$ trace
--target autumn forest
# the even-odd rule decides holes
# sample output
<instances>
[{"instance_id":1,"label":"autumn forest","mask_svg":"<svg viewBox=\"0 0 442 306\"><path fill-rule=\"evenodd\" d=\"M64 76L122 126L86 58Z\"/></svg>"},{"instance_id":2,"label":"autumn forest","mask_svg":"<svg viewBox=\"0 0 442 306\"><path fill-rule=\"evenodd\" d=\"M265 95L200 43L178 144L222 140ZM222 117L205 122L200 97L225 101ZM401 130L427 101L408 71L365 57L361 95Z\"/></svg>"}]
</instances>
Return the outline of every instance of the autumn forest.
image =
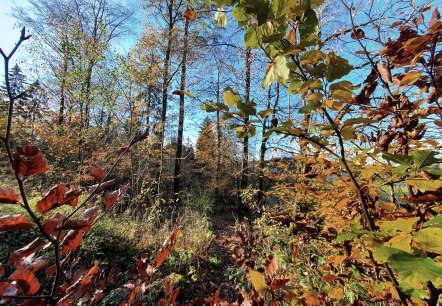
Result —
<instances>
[{"instance_id":1,"label":"autumn forest","mask_svg":"<svg viewBox=\"0 0 442 306\"><path fill-rule=\"evenodd\" d=\"M145 0L23 0L12 8L16 37L13 47L0 46L2 69L0 91L0 305L244 305L442 305L442 281L442 23L436 1L387 0Z\"/></svg>"}]
</instances>

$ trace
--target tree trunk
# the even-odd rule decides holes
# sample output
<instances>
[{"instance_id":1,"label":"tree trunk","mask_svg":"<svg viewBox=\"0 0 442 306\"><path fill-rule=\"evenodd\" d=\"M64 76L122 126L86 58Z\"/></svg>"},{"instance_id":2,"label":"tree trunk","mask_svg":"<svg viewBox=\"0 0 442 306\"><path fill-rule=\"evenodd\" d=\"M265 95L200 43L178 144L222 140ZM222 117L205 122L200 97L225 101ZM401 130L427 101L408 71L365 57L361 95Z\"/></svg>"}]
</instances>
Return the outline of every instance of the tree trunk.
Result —
<instances>
[{"instance_id":1,"label":"tree trunk","mask_svg":"<svg viewBox=\"0 0 442 306\"><path fill-rule=\"evenodd\" d=\"M215 201L218 202L219 200L219 191L221 172L220 174L221 168L221 144L222 134L220 118L220 113L219 108L216 112L216 118L217 140L217 152L216 169L215 196ZM218 66L217 80L216 99L217 103L220 103L220 69Z\"/></svg>"},{"instance_id":2,"label":"tree trunk","mask_svg":"<svg viewBox=\"0 0 442 306\"><path fill-rule=\"evenodd\" d=\"M169 16L168 28L167 45L164 62L163 63L163 71L162 94L161 124L160 129L160 156L159 167L157 177L157 202L160 198L161 189L162 175L164 165L163 161L164 153L164 141L166 120L167 110L168 90L169 84L169 72L170 58L172 46L172 33L174 25L173 16L173 8L174 0L170 0L168 3L168 18Z\"/></svg>"},{"instance_id":3,"label":"tree trunk","mask_svg":"<svg viewBox=\"0 0 442 306\"><path fill-rule=\"evenodd\" d=\"M60 103L58 121L58 125L62 125L64 121L65 98L66 90L66 76L68 69L68 60L67 56L64 56L63 59L62 73L61 78L62 78L61 82L60 95Z\"/></svg>"},{"instance_id":4,"label":"tree trunk","mask_svg":"<svg viewBox=\"0 0 442 306\"><path fill-rule=\"evenodd\" d=\"M242 161L241 173L240 188L240 192L247 188L248 184L248 169L249 147L249 137L247 133L243 138ZM247 48L245 52L246 66L246 77L244 102L248 103L250 99L250 90L251 76L250 72L251 64L251 49ZM248 210L241 200L239 208L240 213L243 212L248 212ZM247 129L249 124L249 116L245 115L243 118L245 128Z\"/></svg>"},{"instance_id":5,"label":"tree trunk","mask_svg":"<svg viewBox=\"0 0 442 306\"><path fill-rule=\"evenodd\" d=\"M186 17L185 22L183 42L182 67L181 73L180 96L179 121L178 127L177 146L175 160L174 183L174 195L175 201L178 205L180 201L179 191L180 193L180 182L181 166L183 146L183 139L184 117L184 108L185 96L183 92L186 88L186 67L188 43L188 35L189 21Z\"/></svg>"}]
</instances>

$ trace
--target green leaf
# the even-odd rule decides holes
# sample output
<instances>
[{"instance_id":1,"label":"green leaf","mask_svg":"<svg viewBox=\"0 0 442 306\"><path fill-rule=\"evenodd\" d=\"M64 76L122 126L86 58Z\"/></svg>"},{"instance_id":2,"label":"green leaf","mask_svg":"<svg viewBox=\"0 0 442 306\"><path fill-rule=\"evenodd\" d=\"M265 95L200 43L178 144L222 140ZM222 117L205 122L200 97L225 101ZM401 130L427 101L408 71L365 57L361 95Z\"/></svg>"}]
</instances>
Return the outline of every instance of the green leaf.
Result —
<instances>
[{"instance_id":1,"label":"green leaf","mask_svg":"<svg viewBox=\"0 0 442 306\"><path fill-rule=\"evenodd\" d=\"M248 102L250 103L238 103L237 106L240 111L244 114L248 116L251 115L255 115L256 113L256 104L254 103Z\"/></svg>"},{"instance_id":2,"label":"green leaf","mask_svg":"<svg viewBox=\"0 0 442 306\"><path fill-rule=\"evenodd\" d=\"M325 58L326 60L326 56L322 51L316 50L311 50L302 54L301 59L301 63L302 65L315 64L324 60Z\"/></svg>"},{"instance_id":3,"label":"green leaf","mask_svg":"<svg viewBox=\"0 0 442 306\"><path fill-rule=\"evenodd\" d=\"M428 191L426 190L432 191L436 190L442 187L442 180L429 180L422 178L415 178L413 179L408 179L406 180L406 184L410 185L418 189L423 192Z\"/></svg>"},{"instance_id":4,"label":"green leaf","mask_svg":"<svg viewBox=\"0 0 442 306\"><path fill-rule=\"evenodd\" d=\"M310 90L324 89L323 88L323 84L321 80L317 79L309 79L300 86L299 91L299 92L303 94L306 93Z\"/></svg>"},{"instance_id":5,"label":"green leaf","mask_svg":"<svg viewBox=\"0 0 442 306\"><path fill-rule=\"evenodd\" d=\"M290 71L286 63L286 57L284 56L277 56L273 61L273 62L268 65L264 79L262 84L262 88L266 88L270 86L273 82L277 81L282 84L283 83L284 83L288 80Z\"/></svg>"},{"instance_id":6,"label":"green leaf","mask_svg":"<svg viewBox=\"0 0 442 306\"><path fill-rule=\"evenodd\" d=\"M225 12L223 8L219 7L216 12L215 15L215 23L222 27L225 27L227 23L227 17Z\"/></svg>"},{"instance_id":7,"label":"green leaf","mask_svg":"<svg viewBox=\"0 0 442 306\"><path fill-rule=\"evenodd\" d=\"M442 254L442 228L431 227L429 228L425 228L413 234L414 238L413 242L418 248L431 253Z\"/></svg>"},{"instance_id":8,"label":"green leaf","mask_svg":"<svg viewBox=\"0 0 442 306\"><path fill-rule=\"evenodd\" d=\"M405 175L403 174L407 173L408 169L410 169L410 166L408 165L400 165L396 167L392 170L392 174L399 175Z\"/></svg>"},{"instance_id":9,"label":"green leaf","mask_svg":"<svg viewBox=\"0 0 442 306\"><path fill-rule=\"evenodd\" d=\"M202 110L203 110L207 112L214 112L218 110L212 105L207 103L205 103L201 106Z\"/></svg>"},{"instance_id":10,"label":"green leaf","mask_svg":"<svg viewBox=\"0 0 442 306\"><path fill-rule=\"evenodd\" d=\"M359 233L349 232L346 233L342 233L338 234L334 241L337 243L339 243L347 240L351 240L357 237L358 237Z\"/></svg>"},{"instance_id":11,"label":"green leaf","mask_svg":"<svg viewBox=\"0 0 442 306\"><path fill-rule=\"evenodd\" d=\"M250 126L249 128L248 126L248 131L247 131L249 136L252 137L254 137L256 134L257 130L255 126Z\"/></svg>"},{"instance_id":12,"label":"green leaf","mask_svg":"<svg viewBox=\"0 0 442 306\"><path fill-rule=\"evenodd\" d=\"M310 34L314 34L317 32L319 23L316 13L313 9L307 9L304 13L303 19L299 28L300 35L302 39L309 35Z\"/></svg>"},{"instance_id":13,"label":"green leaf","mask_svg":"<svg viewBox=\"0 0 442 306\"><path fill-rule=\"evenodd\" d=\"M423 224L425 228L426 227L432 226L435 227L442 227L442 214L440 214L427 221Z\"/></svg>"},{"instance_id":14,"label":"green leaf","mask_svg":"<svg viewBox=\"0 0 442 306\"><path fill-rule=\"evenodd\" d=\"M244 21L248 21L250 19L244 11L242 6L237 6L233 9L232 14L232 18L240 22Z\"/></svg>"},{"instance_id":15,"label":"green leaf","mask_svg":"<svg viewBox=\"0 0 442 306\"><path fill-rule=\"evenodd\" d=\"M288 92L291 94L297 94L297 92L302 84L302 81L298 79L294 79L296 80L291 81L288 87Z\"/></svg>"},{"instance_id":16,"label":"green leaf","mask_svg":"<svg viewBox=\"0 0 442 306\"><path fill-rule=\"evenodd\" d=\"M379 224L380 229L384 231L385 231L394 236L398 230L404 233L410 233L412 230L413 224L417 222L419 219L419 217L414 217L412 218L400 218L396 220L392 221L384 221Z\"/></svg>"},{"instance_id":17,"label":"green leaf","mask_svg":"<svg viewBox=\"0 0 442 306\"><path fill-rule=\"evenodd\" d=\"M281 17L285 16L286 13L288 8L287 6L288 2L288 0L273 0L271 4L271 10L275 19L279 19Z\"/></svg>"},{"instance_id":18,"label":"green leaf","mask_svg":"<svg viewBox=\"0 0 442 306\"><path fill-rule=\"evenodd\" d=\"M341 130L341 134L344 140L348 140L355 139L357 138L356 131L352 126L343 126L345 127Z\"/></svg>"},{"instance_id":19,"label":"green leaf","mask_svg":"<svg viewBox=\"0 0 442 306\"><path fill-rule=\"evenodd\" d=\"M244 34L244 45L247 47L255 48L259 48L261 43L262 43L262 37L260 28L253 25L249 25L251 26L248 26Z\"/></svg>"},{"instance_id":20,"label":"green leaf","mask_svg":"<svg viewBox=\"0 0 442 306\"><path fill-rule=\"evenodd\" d=\"M226 89L228 90L224 93L224 100L227 105L232 107L236 107L238 104L242 102L241 96L237 93L230 89Z\"/></svg>"},{"instance_id":21,"label":"green leaf","mask_svg":"<svg viewBox=\"0 0 442 306\"><path fill-rule=\"evenodd\" d=\"M346 59L343 58L338 56L333 52L330 52L330 53L326 55L326 59L327 69L325 73L325 76L330 82L341 78L349 73L353 68Z\"/></svg>"},{"instance_id":22,"label":"green leaf","mask_svg":"<svg viewBox=\"0 0 442 306\"><path fill-rule=\"evenodd\" d=\"M382 158L389 161L399 164L404 165L411 166L412 162L412 158L410 156L406 155L395 154L391 154L387 152L382 152Z\"/></svg>"},{"instance_id":23,"label":"green leaf","mask_svg":"<svg viewBox=\"0 0 442 306\"><path fill-rule=\"evenodd\" d=\"M333 98L343 102L350 101L352 98L352 91L358 88L358 86L353 86L352 82L346 81L341 81L330 85L331 94Z\"/></svg>"},{"instance_id":24,"label":"green leaf","mask_svg":"<svg viewBox=\"0 0 442 306\"><path fill-rule=\"evenodd\" d=\"M263 118L267 118L271 113L272 115L273 110L271 109L268 109L264 110L260 111L259 110L258 115Z\"/></svg>"},{"instance_id":25,"label":"green leaf","mask_svg":"<svg viewBox=\"0 0 442 306\"><path fill-rule=\"evenodd\" d=\"M378 247L373 250L373 256L375 260L381 263L388 263L393 270L399 275L399 277L409 284L414 284L418 282L425 285L431 280L436 287L442 286L442 265L437 264L435 261L428 257L418 257L398 249L387 247Z\"/></svg>"},{"instance_id":26,"label":"green leaf","mask_svg":"<svg viewBox=\"0 0 442 306\"><path fill-rule=\"evenodd\" d=\"M252 269L249 273L250 280L254 288L259 294L263 296L266 294L267 290L267 284L266 284L264 275L257 271L253 270Z\"/></svg>"},{"instance_id":27,"label":"green leaf","mask_svg":"<svg viewBox=\"0 0 442 306\"><path fill-rule=\"evenodd\" d=\"M315 101L317 102L312 102L307 104L299 109L298 113L302 114L309 113L321 107L322 104L321 101Z\"/></svg>"},{"instance_id":28,"label":"green leaf","mask_svg":"<svg viewBox=\"0 0 442 306\"><path fill-rule=\"evenodd\" d=\"M432 150L419 150L421 151L416 151L411 154L411 156L415 165L416 165L418 169L420 169L424 167L430 166L434 164L441 163L442 161L441 159L435 158L435 156L439 153Z\"/></svg>"}]
</instances>

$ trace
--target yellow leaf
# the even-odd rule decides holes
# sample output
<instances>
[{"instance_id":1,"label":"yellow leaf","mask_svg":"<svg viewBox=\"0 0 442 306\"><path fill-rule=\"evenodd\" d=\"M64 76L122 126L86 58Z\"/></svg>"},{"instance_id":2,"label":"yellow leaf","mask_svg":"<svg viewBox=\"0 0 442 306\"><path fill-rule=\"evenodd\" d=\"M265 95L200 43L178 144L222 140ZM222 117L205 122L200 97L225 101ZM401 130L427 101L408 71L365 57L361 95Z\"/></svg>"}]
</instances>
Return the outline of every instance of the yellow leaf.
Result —
<instances>
[{"instance_id":1,"label":"yellow leaf","mask_svg":"<svg viewBox=\"0 0 442 306\"><path fill-rule=\"evenodd\" d=\"M356 139L357 137L355 129L351 126L346 126L341 130L341 134L344 140Z\"/></svg>"},{"instance_id":2,"label":"yellow leaf","mask_svg":"<svg viewBox=\"0 0 442 306\"><path fill-rule=\"evenodd\" d=\"M339 110L343 108L342 102L340 102L332 100L324 100L323 104L322 102L322 107L324 108L328 108L332 110Z\"/></svg>"},{"instance_id":3,"label":"yellow leaf","mask_svg":"<svg viewBox=\"0 0 442 306\"><path fill-rule=\"evenodd\" d=\"M294 42L296 37L294 29L292 29L288 32L287 39L288 41L292 43Z\"/></svg>"},{"instance_id":4,"label":"yellow leaf","mask_svg":"<svg viewBox=\"0 0 442 306\"><path fill-rule=\"evenodd\" d=\"M399 232L397 235L392 238L387 242L383 245L387 246L402 250L409 253L413 250L411 248L412 234L408 233Z\"/></svg>"},{"instance_id":5,"label":"yellow leaf","mask_svg":"<svg viewBox=\"0 0 442 306\"><path fill-rule=\"evenodd\" d=\"M422 73L422 71L412 71L405 75L400 82L400 85L411 85L415 83L420 77Z\"/></svg>"},{"instance_id":6,"label":"yellow leaf","mask_svg":"<svg viewBox=\"0 0 442 306\"><path fill-rule=\"evenodd\" d=\"M361 173L362 177L366 179L370 179L374 174L376 172L377 168L376 166L366 166L364 170Z\"/></svg>"},{"instance_id":7,"label":"yellow leaf","mask_svg":"<svg viewBox=\"0 0 442 306\"><path fill-rule=\"evenodd\" d=\"M337 265L342 264L342 262L348 257L344 255L340 256L332 256L327 259L325 263L328 264L333 263L331 264L335 264Z\"/></svg>"},{"instance_id":8,"label":"yellow leaf","mask_svg":"<svg viewBox=\"0 0 442 306\"><path fill-rule=\"evenodd\" d=\"M253 270L252 269L249 273L250 280L254 288L260 295L264 296L267 290L267 284L266 284L264 275L257 271Z\"/></svg>"},{"instance_id":9,"label":"yellow leaf","mask_svg":"<svg viewBox=\"0 0 442 306\"><path fill-rule=\"evenodd\" d=\"M341 300L345 297L343 288L338 287L330 290L328 294L328 297L334 300Z\"/></svg>"}]
</instances>

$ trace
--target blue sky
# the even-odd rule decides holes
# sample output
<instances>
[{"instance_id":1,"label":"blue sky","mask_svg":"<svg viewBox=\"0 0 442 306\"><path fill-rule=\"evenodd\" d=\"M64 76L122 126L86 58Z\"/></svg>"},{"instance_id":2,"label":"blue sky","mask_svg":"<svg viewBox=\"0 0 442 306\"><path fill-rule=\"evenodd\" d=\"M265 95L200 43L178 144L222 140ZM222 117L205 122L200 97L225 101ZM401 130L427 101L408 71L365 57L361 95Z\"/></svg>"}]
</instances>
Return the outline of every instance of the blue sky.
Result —
<instances>
[{"instance_id":1,"label":"blue sky","mask_svg":"<svg viewBox=\"0 0 442 306\"><path fill-rule=\"evenodd\" d=\"M9 52L17 41L19 37L21 29L15 24L15 20L12 16L12 8L16 5L23 5L28 1L24 0L0 0L1 5L0 6L0 48L2 48L5 53L9 53Z\"/></svg>"}]
</instances>

